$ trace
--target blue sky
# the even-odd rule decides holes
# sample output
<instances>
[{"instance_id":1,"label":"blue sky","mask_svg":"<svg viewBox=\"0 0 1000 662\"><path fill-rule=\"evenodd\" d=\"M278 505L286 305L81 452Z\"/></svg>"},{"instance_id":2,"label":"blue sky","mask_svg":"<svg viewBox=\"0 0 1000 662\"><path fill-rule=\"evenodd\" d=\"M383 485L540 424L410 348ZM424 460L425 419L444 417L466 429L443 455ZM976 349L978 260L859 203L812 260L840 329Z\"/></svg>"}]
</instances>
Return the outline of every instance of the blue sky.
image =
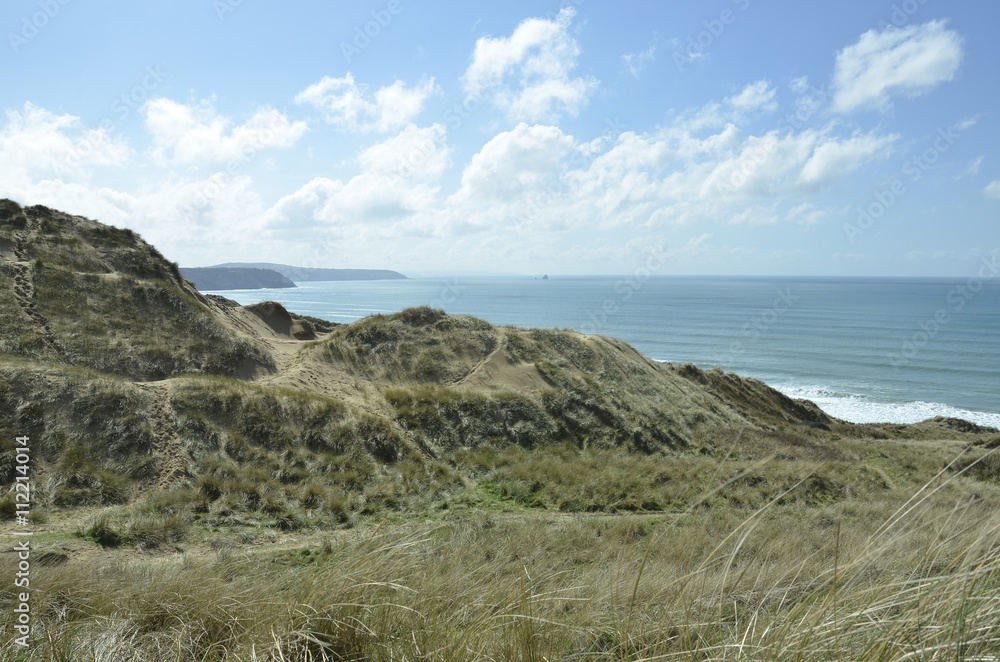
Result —
<instances>
[{"instance_id":1,"label":"blue sky","mask_svg":"<svg viewBox=\"0 0 1000 662\"><path fill-rule=\"evenodd\" d=\"M8 0L0 9L4 43L0 48L0 195L133 228L185 267L232 261L271 261L310 266L392 268L410 274L483 273L624 274L654 262L663 274L706 274L970 276L1000 253L1000 126L997 122L1000 4L963 0L847 1L821 3L751 0L696 2L551 2L455 3L397 0L279 5L256 0L85 3L80 0Z\"/></svg>"}]
</instances>

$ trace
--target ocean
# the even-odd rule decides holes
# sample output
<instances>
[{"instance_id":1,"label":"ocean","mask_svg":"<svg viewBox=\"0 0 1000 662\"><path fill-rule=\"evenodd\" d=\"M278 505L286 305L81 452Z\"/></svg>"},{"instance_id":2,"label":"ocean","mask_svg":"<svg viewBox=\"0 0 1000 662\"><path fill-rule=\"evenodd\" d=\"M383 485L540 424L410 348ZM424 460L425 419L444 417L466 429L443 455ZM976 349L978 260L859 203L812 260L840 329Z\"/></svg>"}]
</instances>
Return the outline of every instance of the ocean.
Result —
<instances>
[{"instance_id":1,"label":"ocean","mask_svg":"<svg viewBox=\"0 0 1000 662\"><path fill-rule=\"evenodd\" d=\"M1000 427L1000 280L986 270L970 279L685 277L488 277L417 278L402 280L300 283L298 288L215 292L244 304L274 299L293 312L348 323L371 314L395 312L411 306L432 305L450 313L475 315L497 325L569 329L618 337L656 361L695 364L706 369L716 366L761 380L790 396L810 399L831 415L848 421L913 423L938 415L963 418L983 425Z\"/></svg>"}]
</instances>

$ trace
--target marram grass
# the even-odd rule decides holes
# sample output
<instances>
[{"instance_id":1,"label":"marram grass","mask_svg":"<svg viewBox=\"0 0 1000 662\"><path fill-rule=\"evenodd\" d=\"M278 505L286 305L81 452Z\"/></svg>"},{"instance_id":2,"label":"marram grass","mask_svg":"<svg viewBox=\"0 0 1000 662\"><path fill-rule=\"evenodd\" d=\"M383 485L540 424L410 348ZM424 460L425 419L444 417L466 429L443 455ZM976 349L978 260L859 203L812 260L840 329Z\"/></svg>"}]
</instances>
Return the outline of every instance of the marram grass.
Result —
<instances>
[{"instance_id":1,"label":"marram grass","mask_svg":"<svg viewBox=\"0 0 1000 662\"><path fill-rule=\"evenodd\" d=\"M506 515L473 511L434 522L360 527L283 549L231 546L210 554L118 556L106 561L38 568L33 580L34 641L31 650L18 649L11 640L11 609L3 609L3 659L89 661L210 660L988 660L1000 655L1000 518L993 493L984 498L949 467L919 490L886 492L877 518L853 499L820 507L774 500L754 510L731 507L698 508L674 514L589 516L531 512Z\"/></svg>"}]
</instances>

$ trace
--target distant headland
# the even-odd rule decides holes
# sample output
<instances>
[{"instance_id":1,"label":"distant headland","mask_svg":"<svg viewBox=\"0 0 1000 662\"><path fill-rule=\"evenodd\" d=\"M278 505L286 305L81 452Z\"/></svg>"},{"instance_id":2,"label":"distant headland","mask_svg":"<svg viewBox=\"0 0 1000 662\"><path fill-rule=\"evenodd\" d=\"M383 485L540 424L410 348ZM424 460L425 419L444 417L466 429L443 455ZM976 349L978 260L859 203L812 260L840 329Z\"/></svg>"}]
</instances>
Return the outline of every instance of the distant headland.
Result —
<instances>
[{"instance_id":1,"label":"distant headland","mask_svg":"<svg viewBox=\"0 0 1000 662\"><path fill-rule=\"evenodd\" d=\"M310 268L271 263L227 263L208 267L191 268L185 267L180 269L185 278L193 282L199 290L224 290L278 288L293 288L299 282L406 279L406 276L395 271L379 269L346 269Z\"/></svg>"}]
</instances>

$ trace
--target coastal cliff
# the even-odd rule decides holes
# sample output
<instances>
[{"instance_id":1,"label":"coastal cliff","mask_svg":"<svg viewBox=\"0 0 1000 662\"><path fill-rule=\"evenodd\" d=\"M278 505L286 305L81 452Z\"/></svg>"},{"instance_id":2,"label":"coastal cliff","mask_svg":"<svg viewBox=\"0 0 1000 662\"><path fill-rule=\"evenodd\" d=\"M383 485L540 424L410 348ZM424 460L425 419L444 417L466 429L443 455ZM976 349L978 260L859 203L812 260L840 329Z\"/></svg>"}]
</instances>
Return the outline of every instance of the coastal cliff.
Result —
<instances>
[{"instance_id":1,"label":"coastal cliff","mask_svg":"<svg viewBox=\"0 0 1000 662\"><path fill-rule=\"evenodd\" d=\"M232 290L278 288L292 288L296 287L295 283L278 272L268 269L229 267L211 267L199 268L183 267L179 269L183 276L194 284L199 291L222 290Z\"/></svg>"}]
</instances>

